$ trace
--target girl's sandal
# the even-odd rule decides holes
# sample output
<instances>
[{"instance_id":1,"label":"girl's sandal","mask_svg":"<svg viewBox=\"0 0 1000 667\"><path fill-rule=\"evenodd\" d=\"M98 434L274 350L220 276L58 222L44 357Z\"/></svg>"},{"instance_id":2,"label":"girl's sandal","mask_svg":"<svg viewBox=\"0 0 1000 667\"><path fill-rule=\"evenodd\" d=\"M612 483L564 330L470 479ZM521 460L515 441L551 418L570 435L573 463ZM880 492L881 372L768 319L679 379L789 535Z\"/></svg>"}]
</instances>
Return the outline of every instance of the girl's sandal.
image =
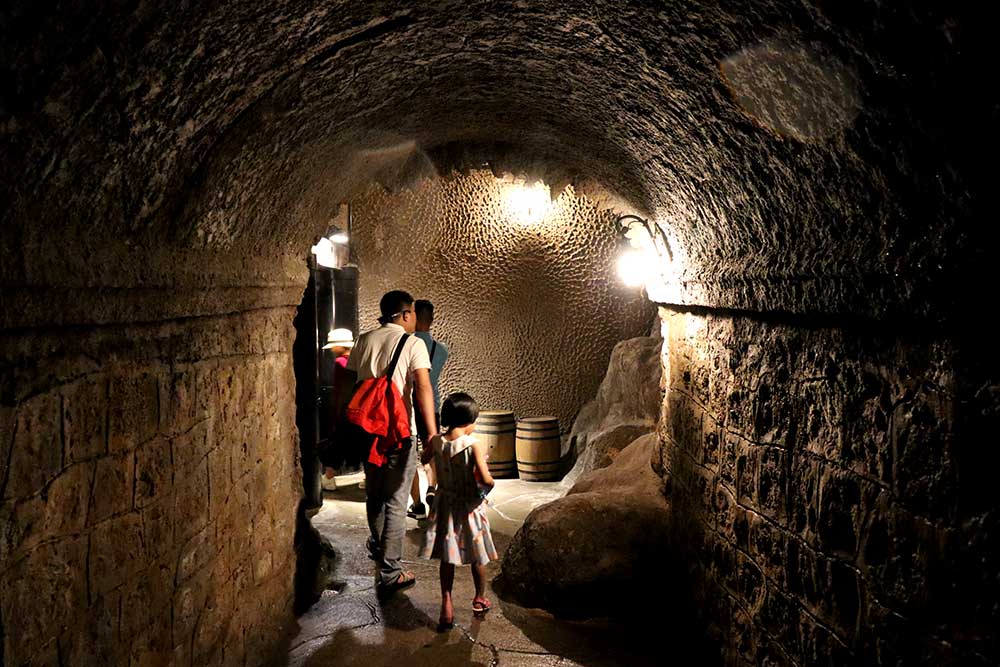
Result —
<instances>
[{"instance_id":1,"label":"girl's sandal","mask_svg":"<svg viewBox=\"0 0 1000 667\"><path fill-rule=\"evenodd\" d=\"M440 633L446 632L454 627L454 623L453 618L447 620L439 619L439 623L437 627L437 632Z\"/></svg>"},{"instance_id":2,"label":"girl's sandal","mask_svg":"<svg viewBox=\"0 0 1000 667\"><path fill-rule=\"evenodd\" d=\"M484 614L492 608L491 602L486 597L475 597L472 602L472 608L474 613L479 614Z\"/></svg>"}]
</instances>

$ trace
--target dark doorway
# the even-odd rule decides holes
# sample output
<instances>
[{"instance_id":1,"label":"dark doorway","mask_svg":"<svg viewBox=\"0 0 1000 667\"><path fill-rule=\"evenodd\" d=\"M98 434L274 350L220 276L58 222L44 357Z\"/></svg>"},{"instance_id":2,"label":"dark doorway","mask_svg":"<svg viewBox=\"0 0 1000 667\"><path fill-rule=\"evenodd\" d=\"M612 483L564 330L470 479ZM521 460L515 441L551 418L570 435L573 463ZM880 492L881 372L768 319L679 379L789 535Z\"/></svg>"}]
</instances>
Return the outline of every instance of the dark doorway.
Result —
<instances>
[{"instance_id":1,"label":"dark doorway","mask_svg":"<svg viewBox=\"0 0 1000 667\"><path fill-rule=\"evenodd\" d=\"M356 338L358 331L358 270L353 265L341 268L331 268L319 267L315 272L317 288L316 290L318 327L320 345L326 339L326 332L336 329L349 329ZM335 392L334 367L334 358L331 350L320 350L319 379L317 410L319 421L317 447L322 448L329 445L335 421L335 409L333 397Z\"/></svg>"},{"instance_id":2,"label":"dark doorway","mask_svg":"<svg viewBox=\"0 0 1000 667\"><path fill-rule=\"evenodd\" d=\"M358 322L358 268L349 263L349 248L337 260L338 266L325 266L314 253L307 258L311 273L294 321L296 336L293 345L293 363L296 380L296 423L299 431L302 462L305 507L312 509L322 505L320 450L330 444L334 423L332 395L334 391L334 358L331 351L323 349L328 333L337 328L349 329L356 338Z\"/></svg>"}]
</instances>

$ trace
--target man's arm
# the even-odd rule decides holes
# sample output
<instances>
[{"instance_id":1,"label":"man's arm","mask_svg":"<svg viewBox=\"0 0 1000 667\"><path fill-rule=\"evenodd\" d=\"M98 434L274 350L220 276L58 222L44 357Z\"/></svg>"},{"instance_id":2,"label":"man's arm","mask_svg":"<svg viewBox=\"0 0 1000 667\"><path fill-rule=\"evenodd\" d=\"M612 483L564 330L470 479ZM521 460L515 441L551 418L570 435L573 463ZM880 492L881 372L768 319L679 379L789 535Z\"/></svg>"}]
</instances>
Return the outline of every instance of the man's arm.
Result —
<instances>
[{"instance_id":1,"label":"man's arm","mask_svg":"<svg viewBox=\"0 0 1000 667\"><path fill-rule=\"evenodd\" d=\"M430 437L437 434L437 428L434 410L434 404L433 391L428 368L413 370L414 390L413 394L417 418L423 421L424 431Z\"/></svg>"}]
</instances>

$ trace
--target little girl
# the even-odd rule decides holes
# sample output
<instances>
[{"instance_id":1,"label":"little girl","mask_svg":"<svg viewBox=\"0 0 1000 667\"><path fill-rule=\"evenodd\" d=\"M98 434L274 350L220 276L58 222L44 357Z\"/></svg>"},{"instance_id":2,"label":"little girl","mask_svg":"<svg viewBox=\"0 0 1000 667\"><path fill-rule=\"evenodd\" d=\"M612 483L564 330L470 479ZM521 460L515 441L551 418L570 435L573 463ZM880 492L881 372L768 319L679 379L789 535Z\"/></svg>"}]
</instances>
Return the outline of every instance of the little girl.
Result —
<instances>
[{"instance_id":1,"label":"little girl","mask_svg":"<svg viewBox=\"0 0 1000 667\"><path fill-rule=\"evenodd\" d=\"M471 436L479 413L478 405L469 394L459 392L448 395L441 408L442 433L432 438L422 457L423 463L434 461L438 482L435 504L432 508L422 558L439 558L442 601L438 630L442 632L453 627L454 611L452 600L452 590L456 564L471 564L475 590L472 608L477 615L489 611L491 603L485 596L486 564L498 557L491 535L484 505L484 495L495 485L486 463L486 447Z\"/></svg>"}]
</instances>

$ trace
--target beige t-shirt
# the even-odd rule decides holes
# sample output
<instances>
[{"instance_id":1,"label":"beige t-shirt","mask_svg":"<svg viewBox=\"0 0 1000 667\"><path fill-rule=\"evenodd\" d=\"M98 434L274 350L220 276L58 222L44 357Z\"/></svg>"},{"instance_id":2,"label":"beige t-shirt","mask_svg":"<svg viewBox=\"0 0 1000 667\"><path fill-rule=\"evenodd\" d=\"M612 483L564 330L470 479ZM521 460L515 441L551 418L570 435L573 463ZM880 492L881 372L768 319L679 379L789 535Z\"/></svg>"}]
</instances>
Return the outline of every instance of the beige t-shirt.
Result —
<instances>
[{"instance_id":1,"label":"beige t-shirt","mask_svg":"<svg viewBox=\"0 0 1000 667\"><path fill-rule=\"evenodd\" d=\"M359 336L348 360L347 369L356 372L358 382L382 376L388 368L397 345L405 331L401 325L389 323ZM414 335L410 335L405 344L393 376L392 381L402 395L405 405L411 416L411 434L416 435L416 422L412 402L413 372L420 369L430 369L431 365L428 352L424 341Z\"/></svg>"}]
</instances>

